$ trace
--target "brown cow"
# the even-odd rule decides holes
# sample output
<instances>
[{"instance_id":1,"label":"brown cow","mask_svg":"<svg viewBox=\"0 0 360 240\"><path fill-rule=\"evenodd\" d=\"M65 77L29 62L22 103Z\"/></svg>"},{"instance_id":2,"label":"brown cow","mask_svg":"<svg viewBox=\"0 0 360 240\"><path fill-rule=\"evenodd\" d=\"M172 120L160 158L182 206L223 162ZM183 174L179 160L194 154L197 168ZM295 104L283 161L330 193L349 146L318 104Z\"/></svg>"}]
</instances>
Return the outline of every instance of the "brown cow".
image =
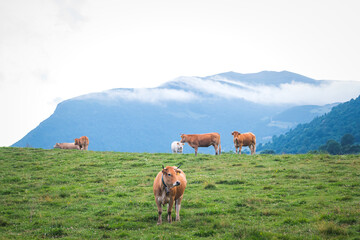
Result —
<instances>
[{"instance_id":1,"label":"brown cow","mask_svg":"<svg viewBox=\"0 0 360 240\"><path fill-rule=\"evenodd\" d=\"M233 142L234 140L234 145L236 149L236 153L238 153L238 147L239 149L239 154L241 154L242 145L243 146L249 146L251 153L251 155L255 154L256 150L256 136L252 133L251 132L242 134L236 131L232 132L232 134L234 137Z\"/></svg>"},{"instance_id":2,"label":"brown cow","mask_svg":"<svg viewBox=\"0 0 360 240\"><path fill-rule=\"evenodd\" d=\"M78 145L79 146L81 150L88 150L89 141L88 137L84 136L83 136L79 138L76 138L75 141L75 145Z\"/></svg>"},{"instance_id":3,"label":"brown cow","mask_svg":"<svg viewBox=\"0 0 360 240\"><path fill-rule=\"evenodd\" d=\"M185 143L187 142L191 147L195 149L195 156L197 156L198 147L205 147L214 146L215 152L216 155L221 153L221 151L220 134L216 133L209 133L205 134L182 134L181 137L181 143Z\"/></svg>"},{"instance_id":4,"label":"brown cow","mask_svg":"<svg viewBox=\"0 0 360 240\"><path fill-rule=\"evenodd\" d=\"M175 200L176 221L180 221L180 217L179 213L180 211L181 203L186 186L187 182L185 173L179 167L173 166L174 167L168 166L165 169L163 165L163 169L157 175L154 181L153 188L155 199L158 209L158 220L157 225L162 224L162 205L168 204L168 208L167 213L168 211L167 219L170 224L172 221L171 215L172 207Z\"/></svg>"},{"instance_id":5,"label":"brown cow","mask_svg":"<svg viewBox=\"0 0 360 240\"><path fill-rule=\"evenodd\" d=\"M54 146L54 148L67 149L75 149L80 150L80 147L79 146L74 144L75 143L56 143Z\"/></svg>"}]
</instances>

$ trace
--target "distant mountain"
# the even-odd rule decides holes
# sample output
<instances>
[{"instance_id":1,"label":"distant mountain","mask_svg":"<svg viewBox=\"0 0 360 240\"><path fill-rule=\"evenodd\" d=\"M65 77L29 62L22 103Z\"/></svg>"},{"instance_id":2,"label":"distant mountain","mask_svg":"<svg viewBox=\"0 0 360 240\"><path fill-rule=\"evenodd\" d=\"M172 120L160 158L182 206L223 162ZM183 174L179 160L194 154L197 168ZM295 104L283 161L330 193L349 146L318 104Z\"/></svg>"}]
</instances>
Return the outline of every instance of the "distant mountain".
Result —
<instances>
[{"instance_id":1,"label":"distant mountain","mask_svg":"<svg viewBox=\"0 0 360 240\"><path fill-rule=\"evenodd\" d=\"M346 134L350 134L354 136L355 142L360 143L360 95L359 97L350 101L340 104L335 107L328 113L314 119L309 123L299 125L295 128L286 133L279 136L274 136L271 142L258 147L259 151L267 149L273 150L277 153L305 153L311 150L317 150L320 146L325 144L329 140L334 140L340 142L341 138Z\"/></svg>"},{"instance_id":2,"label":"distant mountain","mask_svg":"<svg viewBox=\"0 0 360 240\"><path fill-rule=\"evenodd\" d=\"M180 77L156 88L138 89L114 89L102 92L87 94L61 102L51 116L13 145L17 147L29 146L48 149L53 147L56 142L73 142L74 138L86 135L90 141L89 150L106 151L141 152L170 152L170 145L173 140L180 140L180 133L196 133L217 132L221 133L222 151L234 150L231 133L235 130L242 132L250 131L256 134L258 143L267 143L273 135L278 135L284 133L299 123L304 123L330 110L329 106L308 106L304 104L300 105L293 99L289 100L282 94L288 92L289 86L304 87L317 90L327 86L328 82L314 80L291 72L273 72L267 71L254 74L242 74L231 72L205 77ZM214 153L213 148L199 150L200 153ZM193 153L193 149L186 145L184 149L184 153ZM307 97L301 103L313 102Z\"/></svg>"},{"instance_id":3,"label":"distant mountain","mask_svg":"<svg viewBox=\"0 0 360 240\"><path fill-rule=\"evenodd\" d=\"M206 79L213 79L214 77L218 77L241 82L254 85L271 85L278 86L285 83L289 84L293 82L302 83L312 84L317 85L321 83L321 81L316 80L294 73L286 71L279 72L269 71L263 71L258 73L244 74L233 72L228 72L206 77Z\"/></svg>"},{"instance_id":4,"label":"distant mountain","mask_svg":"<svg viewBox=\"0 0 360 240\"><path fill-rule=\"evenodd\" d=\"M273 116L270 123L268 124L271 126L276 126L284 128L288 128L288 129L296 127L298 124L303 123L309 122L313 119L318 116L320 116L328 112L330 112L333 107L339 104L340 103L332 103L334 104L329 104L322 106L312 105L308 105L298 106L292 107L280 113Z\"/></svg>"}]
</instances>

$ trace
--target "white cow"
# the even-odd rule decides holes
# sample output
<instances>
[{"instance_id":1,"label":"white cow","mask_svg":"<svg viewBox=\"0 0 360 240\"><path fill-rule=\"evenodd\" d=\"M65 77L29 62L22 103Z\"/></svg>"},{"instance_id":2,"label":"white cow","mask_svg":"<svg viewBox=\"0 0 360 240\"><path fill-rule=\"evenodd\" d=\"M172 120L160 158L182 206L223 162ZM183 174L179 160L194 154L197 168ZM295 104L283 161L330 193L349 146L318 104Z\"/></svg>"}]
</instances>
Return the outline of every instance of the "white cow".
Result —
<instances>
[{"instance_id":1,"label":"white cow","mask_svg":"<svg viewBox=\"0 0 360 240\"><path fill-rule=\"evenodd\" d=\"M54 148L67 149L75 149L80 150L80 148L77 144L76 146L75 143L56 143L54 146Z\"/></svg>"},{"instance_id":2,"label":"white cow","mask_svg":"<svg viewBox=\"0 0 360 240\"><path fill-rule=\"evenodd\" d=\"M173 141L171 145L172 154L173 153L183 153L183 149L184 143L180 143L179 141Z\"/></svg>"}]
</instances>

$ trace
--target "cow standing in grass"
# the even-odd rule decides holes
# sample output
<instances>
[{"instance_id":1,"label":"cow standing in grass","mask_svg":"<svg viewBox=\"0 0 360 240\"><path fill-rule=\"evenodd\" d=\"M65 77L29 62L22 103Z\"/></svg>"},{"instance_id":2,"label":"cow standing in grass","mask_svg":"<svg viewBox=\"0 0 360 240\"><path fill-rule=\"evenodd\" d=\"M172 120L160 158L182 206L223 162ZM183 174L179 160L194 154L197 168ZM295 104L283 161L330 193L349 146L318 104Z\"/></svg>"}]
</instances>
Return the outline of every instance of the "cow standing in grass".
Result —
<instances>
[{"instance_id":1,"label":"cow standing in grass","mask_svg":"<svg viewBox=\"0 0 360 240\"><path fill-rule=\"evenodd\" d=\"M176 221L180 221L180 217L179 213L180 211L181 203L186 186L187 182L185 173L179 167L173 166L174 167L168 166L165 169L163 165L163 169L157 175L154 181L153 188L156 204L158 208L158 220L157 225L162 224L162 205L168 204L167 215L167 219L170 224L172 222L171 213L174 202L175 202Z\"/></svg>"},{"instance_id":2,"label":"cow standing in grass","mask_svg":"<svg viewBox=\"0 0 360 240\"><path fill-rule=\"evenodd\" d=\"M180 143L179 141L173 141L171 145L172 154L173 153L183 153L183 149L184 143Z\"/></svg>"},{"instance_id":3,"label":"cow standing in grass","mask_svg":"<svg viewBox=\"0 0 360 240\"><path fill-rule=\"evenodd\" d=\"M214 146L215 152L216 155L221 154L221 150L220 135L219 133L208 133L206 134L182 134L181 137L181 143L185 143L187 142L195 151L195 156L197 156L198 148L199 147L205 147Z\"/></svg>"},{"instance_id":4,"label":"cow standing in grass","mask_svg":"<svg viewBox=\"0 0 360 240\"><path fill-rule=\"evenodd\" d=\"M87 136L81 136L83 137L77 138L75 140L75 145L78 145L79 146L81 150L88 150L89 140Z\"/></svg>"},{"instance_id":5,"label":"cow standing in grass","mask_svg":"<svg viewBox=\"0 0 360 240\"><path fill-rule=\"evenodd\" d=\"M243 146L249 146L251 153L251 155L255 154L256 150L256 136L252 133L251 132L245 133L242 134L236 131L235 130L232 134L234 138L234 140L233 138L235 148L237 153L241 154L241 150Z\"/></svg>"}]
</instances>

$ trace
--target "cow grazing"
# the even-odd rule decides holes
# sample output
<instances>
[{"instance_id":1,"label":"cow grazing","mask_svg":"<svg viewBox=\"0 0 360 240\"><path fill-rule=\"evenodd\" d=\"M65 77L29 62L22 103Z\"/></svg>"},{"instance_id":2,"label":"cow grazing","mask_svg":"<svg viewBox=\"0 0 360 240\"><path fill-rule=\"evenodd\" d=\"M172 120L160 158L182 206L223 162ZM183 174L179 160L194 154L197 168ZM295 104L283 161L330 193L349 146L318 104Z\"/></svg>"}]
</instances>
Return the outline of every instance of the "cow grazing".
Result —
<instances>
[{"instance_id":1,"label":"cow grazing","mask_svg":"<svg viewBox=\"0 0 360 240\"><path fill-rule=\"evenodd\" d=\"M79 138L76 138L75 141L75 145L78 145L79 146L81 150L88 150L89 141L88 137L84 136L83 136Z\"/></svg>"},{"instance_id":2,"label":"cow grazing","mask_svg":"<svg viewBox=\"0 0 360 240\"><path fill-rule=\"evenodd\" d=\"M56 143L54 146L54 148L67 149L75 149L80 150L80 147L79 146L74 144L75 143Z\"/></svg>"},{"instance_id":3,"label":"cow grazing","mask_svg":"<svg viewBox=\"0 0 360 240\"><path fill-rule=\"evenodd\" d=\"M251 132L242 134L236 131L232 132L232 134L234 137L233 142L234 140L234 145L236 149L236 153L242 154L241 153L242 146L249 146L251 153L251 155L255 154L256 150L256 136L252 133ZM238 150L239 148L239 152Z\"/></svg>"},{"instance_id":4,"label":"cow grazing","mask_svg":"<svg viewBox=\"0 0 360 240\"><path fill-rule=\"evenodd\" d=\"M162 205L168 204L168 208L167 213L168 211L167 219L170 224L172 222L171 213L174 202L175 202L176 221L180 221L180 217L179 213L180 211L181 203L186 186L187 182L185 173L179 167L173 166L174 167L168 166L165 169L163 165L163 169L157 175L154 181L153 188L156 204L158 208L158 220L157 225L162 224Z\"/></svg>"},{"instance_id":5,"label":"cow grazing","mask_svg":"<svg viewBox=\"0 0 360 240\"><path fill-rule=\"evenodd\" d=\"M181 137L181 143L185 143L187 142L191 147L195 149L195 156L197 156L198 147L205 147L214 146L215 152L216 155L221 154L221 150L220 135L217 133L208 133L206 134L182 134Z\"/></svg>"},{"instance_id":6,"label":"cow grazing","mask_svg":"<svg viewBox=\"0 0 360 240\"><path fill-rule=\"evenodd\" d=\"M184 143L180 143L179 141L173 141L171 145L172 154L173 153L183 153L183 149Z\"/></svg>"}]
</instances>

